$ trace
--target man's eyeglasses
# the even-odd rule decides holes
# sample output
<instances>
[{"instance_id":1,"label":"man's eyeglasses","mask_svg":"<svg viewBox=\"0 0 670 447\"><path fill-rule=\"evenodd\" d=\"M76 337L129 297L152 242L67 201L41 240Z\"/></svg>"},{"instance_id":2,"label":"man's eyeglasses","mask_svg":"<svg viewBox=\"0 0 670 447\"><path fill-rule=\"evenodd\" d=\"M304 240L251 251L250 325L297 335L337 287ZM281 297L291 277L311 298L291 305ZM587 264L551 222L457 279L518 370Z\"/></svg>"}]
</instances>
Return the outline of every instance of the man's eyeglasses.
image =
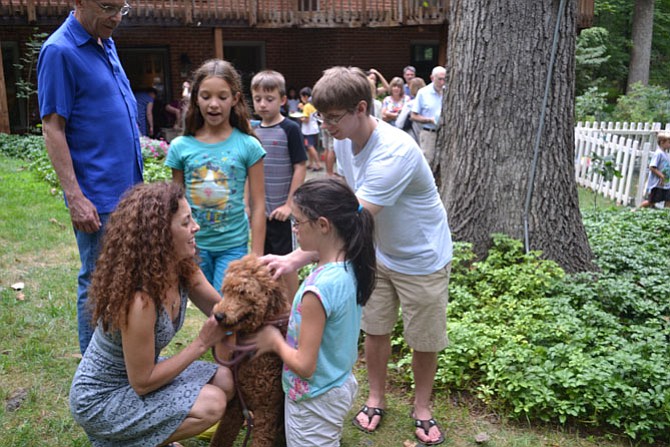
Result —
<instances>
[{"instance_id":1,"label":"man's eyeglasses","mask_svg":"<svg viewBox=\"0 0 670 447\"><path fill-rule=\"evenodd\" d=\"M118 6L106 5L101 3L96 0L92 0L103 12L104 15L111 17L120 14L123 16L127 15L131 9L130 5L126 3L122 6Z\"/></svg>"},{"instance_id":2,"label":"man's eyeglasses","mask_svg":"<svg viewBox=\"0 0 670 447\"><path fill-rule=\"evenodd\" d=\"M333 125L337 125L344 117L345 116L351 112L347 111L342 114L338 116L325 117L317 111L314 115L314 116L318 123L323 124Z\"/></svg>"}]
</instances>

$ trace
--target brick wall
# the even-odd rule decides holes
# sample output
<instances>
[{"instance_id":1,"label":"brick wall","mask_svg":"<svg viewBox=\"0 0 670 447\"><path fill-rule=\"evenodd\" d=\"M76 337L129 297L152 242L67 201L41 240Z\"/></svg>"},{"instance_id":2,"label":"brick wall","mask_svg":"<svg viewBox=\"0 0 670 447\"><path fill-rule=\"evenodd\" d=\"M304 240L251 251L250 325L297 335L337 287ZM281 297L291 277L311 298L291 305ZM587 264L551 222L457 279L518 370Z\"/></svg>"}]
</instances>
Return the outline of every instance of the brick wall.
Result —
<instances>
[{"instance_id":1,"label":"brick wall","mask_svg":"<svg viewBox=\"0 0 670 447\"><path fill-rule=\"evenodd\" d=\"M265 46L266 67L279 71L286 77L288 85L299 87L314 84L324 69L337 65L354 65L364 69L377 68L389 81L394 76L400 76L403 67L410 62L410 44L415 41L438 41L440 36L439 26L428 27L336 29L254 29L226 28L222 31L224 43L232 41L237 42L245 41L263 42ZM160 46L168 48L171 67L173 92L181 92L180 55L186 53L195 68L207 59L214 56L214 29L190 28L136 28L128 27L118 29L114 36L117 46L128 48L147 46Z\"/></svg>"},{"instance_id":2,"label":"brick wall","mask_svg":"<svg viewBox=\"0 0 670 447\"><path fill-rule=\"evenodd\" d=\"M364 69L376 68L390 81L393 76L401 76L401 69L410 62L410 46L413 42L438 41L442 35L440 26L419 26L421 27L387 28L335 28L303 29L223 28L222 33L224 42L262 42L265 46L265 68L275 69L284 75L289 86L301 87L313 85L325 69L335 65L347 65L358 66ZM180 75L181 65L180 54L187 54L192 64L192 68L196 68L205 60L214 56L214 32L213 28L195 27L135 27L122 24L113 34L118 48L135 48L150 47L167 49L170 67L173 96L179 96L183 79ZM34 27L26 26L0 27L0 41L19 41L21 52L25 42L34 31ZM56 26L41 26L38 31L52 32Z\"/></svg>"}]
</instances>

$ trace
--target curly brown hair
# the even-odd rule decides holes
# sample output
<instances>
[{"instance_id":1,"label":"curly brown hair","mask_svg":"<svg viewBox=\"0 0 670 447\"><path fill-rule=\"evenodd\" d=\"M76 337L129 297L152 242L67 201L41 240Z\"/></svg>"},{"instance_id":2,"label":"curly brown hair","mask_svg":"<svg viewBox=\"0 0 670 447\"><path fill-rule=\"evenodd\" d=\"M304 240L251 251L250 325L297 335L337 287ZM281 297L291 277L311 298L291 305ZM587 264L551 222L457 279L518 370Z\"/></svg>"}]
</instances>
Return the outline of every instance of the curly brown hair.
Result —
<instances>
[{"instance_id":1,"label":"curly brown hair","mask_svg":"<svg viewBox=\"0 0 670 447\"><path fill-rule=\"evenodd\" d=\"M171 182L161 182L150 184L140 184L128 191L121 200L116 210L111 214L104 233L101 250L91 282L89 294L93 323L100 322L104 331L119 329L127 323L127 313L136 291L144 291L153 301L158 310L166 297L166 292L171 284L169 278L174 276L183 286L188 286L188 280L197 269L197 260L193 258L178 262L174 256L171 227L171 222L179 207L179 201L185 197L183 187Z\"/></svg>"}]
</instances>

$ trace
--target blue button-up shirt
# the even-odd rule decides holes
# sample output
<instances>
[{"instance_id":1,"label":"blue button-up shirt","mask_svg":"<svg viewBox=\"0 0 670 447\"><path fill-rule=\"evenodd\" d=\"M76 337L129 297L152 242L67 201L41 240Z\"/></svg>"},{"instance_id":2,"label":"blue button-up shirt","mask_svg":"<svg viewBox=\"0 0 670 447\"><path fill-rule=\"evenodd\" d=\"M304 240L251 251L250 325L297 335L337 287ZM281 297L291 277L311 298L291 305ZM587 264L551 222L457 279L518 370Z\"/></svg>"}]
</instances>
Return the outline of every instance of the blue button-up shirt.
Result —
<instances>
[{"instance_id":1,"label":"blue button-up shirt","mask_svg":"<svg viewBox=\"0 0 670 447\"><path fill-rule=\"evenodd\" d=\"M142 159L138 129L136 124L137 106L127 77L121 65L112 39L102 39L102 47L79 23L72 12L65 21L47 40L41 50L38 62L38 97L41 117L56 113L66 120L65 132L76 177L83 193L96 206L98 213L109 213L114 209L123 193L129 188L142 180Z\"/></svg>"}]
</instances>

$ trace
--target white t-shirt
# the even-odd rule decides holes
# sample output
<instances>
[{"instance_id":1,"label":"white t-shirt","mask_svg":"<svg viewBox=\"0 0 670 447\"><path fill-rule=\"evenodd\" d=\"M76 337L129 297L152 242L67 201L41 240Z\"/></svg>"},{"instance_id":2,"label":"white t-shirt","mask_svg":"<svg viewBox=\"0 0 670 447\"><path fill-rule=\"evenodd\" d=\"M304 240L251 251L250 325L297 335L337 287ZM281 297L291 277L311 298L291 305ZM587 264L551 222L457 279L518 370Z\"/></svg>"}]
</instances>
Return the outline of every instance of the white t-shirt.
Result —
<instances>
[{"instance_id":1,"label":"white t-shirt","mask_svg":"<svg viewBox=\"0 0 670 447\"><path fill-rule=\"evenodd\" d=\"M383 208L376 216L375 221L378 260L391 270L410 275L423 275L432 273L445 266L452 258L453 247L445 209L439 195L429 166L415 141L404 131L378 120L378 125L359 154L353 155L351 140L335 140L334 147L340 172L359 198Z\"/></svg>"},{"instance_id":2,"label":"white t-shirt","mask_svg":"<svg viewBox=\"0 0 670 447\"><path fill-rule=\"evenodd\" d=\"M647 183L647 192L650 192L653 188L670 189L670 181L668 181L668 174L670 174L670 155L658 146L654 153L650 162L649 167L653 167L663 172L667 180L661 186L661 178L655 175L654 173L650 171Z\"/></svg>"}]
</instances>

